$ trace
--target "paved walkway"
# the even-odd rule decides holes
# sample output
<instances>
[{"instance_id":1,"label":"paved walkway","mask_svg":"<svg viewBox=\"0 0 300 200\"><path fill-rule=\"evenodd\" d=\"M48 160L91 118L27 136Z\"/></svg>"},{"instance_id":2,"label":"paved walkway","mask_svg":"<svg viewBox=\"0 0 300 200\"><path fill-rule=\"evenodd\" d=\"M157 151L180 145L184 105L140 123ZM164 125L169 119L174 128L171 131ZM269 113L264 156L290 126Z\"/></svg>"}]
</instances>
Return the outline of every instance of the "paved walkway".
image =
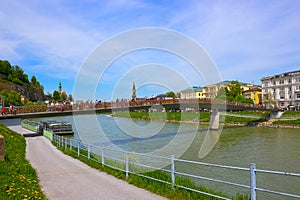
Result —
<instances>
[{"instance_id":1,"label":"paved walkway","mask_svg":"<svg viewBox=\"0 0 300 200\"><path fill-rule=\"evenodd\" d=\"M46 138L42 136L35 137L27 137L26 140L27 145L26 148L26 157L37 171L40 185L41 185L44 192L49 199L58 200L78 200L82 199L86 200L107 199L111 200L116 199L141 200L139 199L154 200L164 199L163 197L153 194L148 191L138 188L103 172L100 172L73 158L64 154L51 144L51 142ZM10 125L9 128L22 134L31 134L26 130L17 125Z\"/></svg>"}]
</instances>

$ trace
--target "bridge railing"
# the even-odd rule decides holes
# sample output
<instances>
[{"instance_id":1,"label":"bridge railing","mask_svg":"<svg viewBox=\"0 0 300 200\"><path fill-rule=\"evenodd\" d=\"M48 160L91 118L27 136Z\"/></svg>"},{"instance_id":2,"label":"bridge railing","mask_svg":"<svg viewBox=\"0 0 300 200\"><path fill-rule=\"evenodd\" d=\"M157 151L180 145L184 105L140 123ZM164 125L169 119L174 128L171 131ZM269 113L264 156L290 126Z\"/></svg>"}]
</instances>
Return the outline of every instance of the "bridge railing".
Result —
<instances>
[{"instance_id":1,"label":"bridge railing","mask_svg":"<svg viewBox=\"0 0 300 200\"><path fill-rule=\"evenodd\" d=\"M282 191L277 191L257 186L258 178L257 174L260 173L272 175L278 175L288 177L293 177L300 178L300 174L294 173L257 169L255 164L253 164L248 168L207 163L174 158L174 156L167 157L151 155L120 150L85 143L77 139L54 135L53 138L54 143L59 147L75 152L79 156L83 156L105 166L125 172L127 179L132 174L142 177L170 185L174 188L179 188L187 190L220 199L229 199L228 197L217 194L214 194L209 191L183 184L178 178L186 177L191 179L202 180L231 186L246 189L250 194L251 200L257 200L257 192L269 193L270 194L277 195L279 200L284 197L288 197L300 199L300 194L292 194ZM191 168L197 169L203 166L225 170L230 170L246 172L244 179L249 180L248 184L238 183L236 181L219 179L213 177L209 177L201 174L195 174L177 169L182 163L192 165ZM167 178L162 178L150 176L142 172L146 172L150 170L157 170L170 175ZM157 162L162 163L166 166L162 168L157 166ZM207 170L203 173L207 174ZM228 173L224 171L223 174Z\"/></svg>"}]
</instances>

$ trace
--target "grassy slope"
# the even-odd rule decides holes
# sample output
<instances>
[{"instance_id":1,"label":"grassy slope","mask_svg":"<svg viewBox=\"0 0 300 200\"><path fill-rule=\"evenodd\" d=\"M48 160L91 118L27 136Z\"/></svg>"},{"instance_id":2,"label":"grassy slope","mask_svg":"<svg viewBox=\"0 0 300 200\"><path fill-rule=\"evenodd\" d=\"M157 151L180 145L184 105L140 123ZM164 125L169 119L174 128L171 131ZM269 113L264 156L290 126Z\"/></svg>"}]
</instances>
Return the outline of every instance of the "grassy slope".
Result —
<instances>
[{"instance_id":1,"label":"grassy slope","mask_svg":"<svg viewBox=\"0 0 300 200\"><path fill-rule=\"evenodd\" d=\"M42 192L40 187L38 183L38 179L35 171L26 159L25 154L26 142L24 137L10 130L0 123L0 135L4 136L5 140L5 160L0 162L0 199L46 199L45 195Z\"/></svg>"}]
</instances>

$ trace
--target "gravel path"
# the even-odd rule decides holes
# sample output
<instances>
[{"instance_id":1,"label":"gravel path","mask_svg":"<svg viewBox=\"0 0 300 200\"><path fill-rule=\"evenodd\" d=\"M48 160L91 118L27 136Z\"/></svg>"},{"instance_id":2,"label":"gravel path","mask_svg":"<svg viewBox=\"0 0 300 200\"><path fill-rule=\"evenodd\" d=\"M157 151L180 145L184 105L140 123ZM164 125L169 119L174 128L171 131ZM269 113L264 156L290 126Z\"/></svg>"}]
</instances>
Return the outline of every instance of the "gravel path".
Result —
<instances>
[{"instance_id":1,"label":"gravel path","mask_svg":"<svg viewBox=\"0 0 300 200\"><path fill-rule=\"evenodd\" d=\"M105 199L109 200L118 199L139 200L143 199L148 200L155 200L166 199L148 191L136 187L105 173L99 171L90 167L82 162L64 154L51 144L51 142L46 138L42 136L35 137L26 137L26 157L37 171L39 183L49 200L93 200ZM22 134L28 134L28 131L24 130L16 125L10 128Z\"/></svg>"}]
</instances>

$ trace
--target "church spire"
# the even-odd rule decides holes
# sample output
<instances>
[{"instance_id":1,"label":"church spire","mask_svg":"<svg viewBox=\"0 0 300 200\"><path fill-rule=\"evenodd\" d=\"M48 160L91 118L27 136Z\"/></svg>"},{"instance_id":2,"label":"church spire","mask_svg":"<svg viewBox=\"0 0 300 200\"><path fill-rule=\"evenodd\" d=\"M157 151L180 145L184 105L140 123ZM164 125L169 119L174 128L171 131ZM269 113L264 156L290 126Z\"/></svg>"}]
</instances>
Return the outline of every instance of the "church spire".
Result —
<instances>
[{"instance_id":1,"label":"church spire","mask_svg":"<svg viewBox=\"0 0 300 200\"><path fill-rule=\"evenodd\" d=\"M136 91L135 84L133 81L132 94L132 101L136 101Z\"/></svg>"}]
</instances>

